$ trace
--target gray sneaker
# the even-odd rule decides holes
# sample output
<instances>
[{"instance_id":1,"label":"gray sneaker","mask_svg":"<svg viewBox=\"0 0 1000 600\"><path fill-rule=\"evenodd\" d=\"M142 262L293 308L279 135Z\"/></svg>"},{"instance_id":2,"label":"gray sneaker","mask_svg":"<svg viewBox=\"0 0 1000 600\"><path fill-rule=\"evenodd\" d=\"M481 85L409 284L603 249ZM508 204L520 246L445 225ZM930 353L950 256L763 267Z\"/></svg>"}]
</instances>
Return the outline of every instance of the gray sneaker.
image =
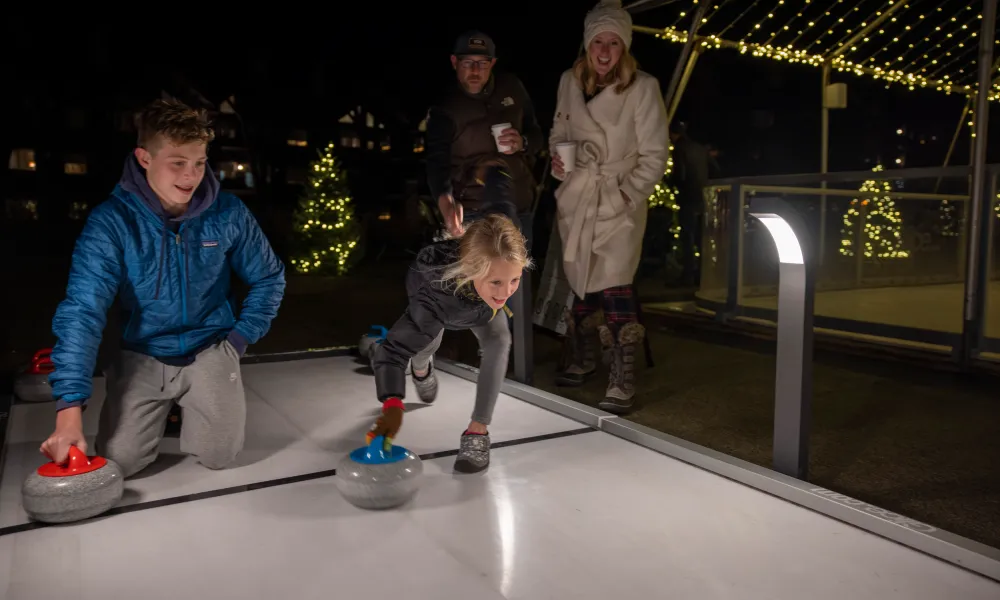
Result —
<instances>
[{"instance_id":1,"label":"gray sneaker","mask_svg":"<svg viewBox=\"0 0 1000 600\"><path fill-rule=\"evenodd\" d=\"M429 365L427 375L422 379L418 379L415 374L411 371L411 378L416 388L419 397L421 401L428 404L435 401L438 393L438 382L434 366L432 361Z\"/></svg>"},{"instance_id":2,"label":"gray sneaker","mask_svg":"<svg viewBox=\"0 0 1000 600\"><path fill-rule=\"evenodd\" d=\"M489 434L474 434L466 433L461 436L460 449L456 459L455 470L462 473L475 473L484 470L489 466L490 458L490 439Z\"/></svg>"}]
</instances>

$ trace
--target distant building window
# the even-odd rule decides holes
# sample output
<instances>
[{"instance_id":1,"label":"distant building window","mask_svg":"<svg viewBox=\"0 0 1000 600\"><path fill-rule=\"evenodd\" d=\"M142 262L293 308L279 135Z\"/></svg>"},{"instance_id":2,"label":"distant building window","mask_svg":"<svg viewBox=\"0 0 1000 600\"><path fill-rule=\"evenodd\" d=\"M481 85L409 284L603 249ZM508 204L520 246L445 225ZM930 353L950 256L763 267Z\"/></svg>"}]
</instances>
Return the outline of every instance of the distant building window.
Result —
<instances>
[{"instance_id":1,"label":"distant building window","mask_svg":"<svg viewBox=\"0 0 1000 600\"><path fill-rule=\"evenodd\" d=\"M391 142L390 138L386 137L381 141L380 147L381 151L386 152L391 150Z\"/></svg>"},{"instance_id":2,"label":"distant building window","mask_svg":"<svg viewBox=\"0 0 1000 600\"><path fill-rule=\"evenodd\" d=\"M74 129L84 129L87 125L87 114L85 110L81 108L71 108L66 111L66 123L69 128Z\"/></svg>"},{"instance_id":3,"label":"distant building window","mask_svg":"<svg viewBox=\"0 0 1000 600\"><path fill-rule=\"evenodd\" d=\"M352 136L346 135L341 137L341 146L347 148L360 148L361 144L361 139L357 136Z\"/></svg>"},{"instance_id":4,"label":"distant building window","mask_svg":"<svg viewBox=\"0 0 1000 600\"><path fill-rule=\"evenodd\" d=\"M369 128L373 128L375 127L375 123L374 116L370 113L366 113L366 126Z\"/></svg>"},{"instance_id":5,"label":"distant building window","mask_svg":"<svg viewBox=\"0 0 1000 600\"><path fill-rule=\"evenodd\" d=\"M305 185L308 181L308 175L307 168L303 167L288 167L286 173L286 183L293 185Z\"/></svg>"},{"instance_id":6,"label":"distant building window","mask_svg":"<svg viewBox=\"0 0 1000 600\"><path fill-rule=\"evenodd\" d=\"M74 156L69 156L64 164L64 173L71 175L85 175L87 172L87 164L86 157L78 155L72 155Z\"/></svg>"},{"instance_id":7,"label":"distant building window","mask_svg":"<svg viewBox=\"0 0 1000 600\"><path fill-rule=\"evenodd\" d=\"M36 171L35 153L33 149L14 149L11 153L9 160L9 169L15 170Z\"/></svg>"},{"instance_id":8,"label":"distant building window","mask_svg":"<svg viewBox=\"0 0 1000 600\"><path fill-rule=\"evenodd\" d=\"M379 215L378 219L381 221L386 221L391 220L391 213L387 212L384 212Z\"/></svg>"},{"instance_id":9,"label":"distant building window","mask_svg":"<svg viewBox=\"0 0 1000 600\"><path fill-rule=\"evenodd\" d=\"M415 139L413 146L413 153L421 153L425 151L424 138L421 136Z\"/></svg>"},{"instance_id":10,"label":"distant building window","mask_svg":"<svg viewBox=\"0 0 1000 600\"><path fill-rule=\"evenodd\" d=\"M375 145L374 141L369 140L368 142L367 140L366 146L368 150L373 150L375 146Z\"/></svg>"},{"instance_id":11,"label":"distant building window","mask_svg":"<svg viewBox=\"0 0 1000 600\"><path fill-rule=\"evenodd\" d=\"M250 166L249 164L233 161L224 161L217 164L217 169L219 180L225 184L231 184L248 188L254 188L254 182Z\"/></svg>"},{"instance_id":12,"label":"distant building window","mask_svg":"<svg viewBox=\"0 0 1000 600\"><path fill-rule=\"evenodd\" d=\"M234 125L228 124L219 124L216 128L219 137L232 140L237 138L237 129Z\"/></svg>"},{"instance_id":13,"label":"distant building window","mask_svg":"<svg viewBox=\"0 0 1000 600\"><path fill-rule=\"evenodd\" d=\"M426 132L427 130L427 126L428 118L424 118L419 124L418 127L418 131L422 132Z\"/></svg>"},{"instance_id":14,"label":"distant building window","mask_svg":"<svg viewBox=\"0 0 1000 600\"><path fill-rule=\"evenodd\" d=\"M119 111L116 116L117 126L118 131L124 133L135 132L135 117L133 113L129 111Z\"/></svg>"},{"instance_id":15,"label":"distant building window","mask_svg":"<svg viewBox=\"0 0 1000 600\"><path fill-rule=\"evenodd\" d=\"M302 130L294 130L289 133L287 143L289 146L300 147L308 147L308 137L306 132Z\"/></svg>"}]
</instances>

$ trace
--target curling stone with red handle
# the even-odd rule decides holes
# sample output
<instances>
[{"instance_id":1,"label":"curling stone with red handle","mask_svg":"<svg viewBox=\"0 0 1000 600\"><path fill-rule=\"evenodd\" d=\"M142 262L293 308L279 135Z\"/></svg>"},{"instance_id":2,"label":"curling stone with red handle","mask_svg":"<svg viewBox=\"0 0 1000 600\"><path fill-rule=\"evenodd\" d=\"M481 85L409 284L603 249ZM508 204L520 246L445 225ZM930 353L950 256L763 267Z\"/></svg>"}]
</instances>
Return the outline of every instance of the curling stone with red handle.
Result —
<instances>
[{"instance_id":1,"label":"curling stone with red handle","mask_svg":"<svg viewBox=\"0 0 1000 600\"><path fill-rule=\"evenodd\" d=\"M14 383L14 396L22 402L47 402L53 400L52 391L48 377L56 369L51 359L52 349L46 348L35 353L30 366L16 376Z\"/></svg>"},{"instance_id":2,"label":"curling stone with red handle","mask_svg":"<svg viewBox=\"0 0 1000 600\"><path fill-rule=\"evenodd\" d=\"M103 513L115 506L122 498L124 491L124 478L122 470L115 462L98 456L88 457L75 446L70 446L68 463L63 465L52 462L43 465L25 480L22 490L22 505L27 514L35 520L51 523L65 523L86 519Z\"/></svg>"}]
</instances>

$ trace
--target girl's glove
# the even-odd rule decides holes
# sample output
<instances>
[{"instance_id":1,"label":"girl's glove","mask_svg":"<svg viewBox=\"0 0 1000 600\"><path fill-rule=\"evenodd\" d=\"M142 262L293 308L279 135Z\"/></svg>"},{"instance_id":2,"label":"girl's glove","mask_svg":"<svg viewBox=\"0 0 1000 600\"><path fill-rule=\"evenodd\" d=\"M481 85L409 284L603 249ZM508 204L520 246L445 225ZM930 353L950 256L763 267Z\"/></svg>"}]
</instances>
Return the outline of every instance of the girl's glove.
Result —
<instances>
[{"instance_id":1,"label":"girl's glove","mask_svg":"<svg viewBox=\"0 0 1000 600\"><path fill-rule=\"evenodd\" d=\"M399 398L390 398L383 403L382 414L371 428L366 435L366 445L371 443L375 437L383 436L385 440L385 445L384 450L389 451L392 445L392 441L398 433L402 425L404 406L402 402Z\"/></svg>"}]
</instances>

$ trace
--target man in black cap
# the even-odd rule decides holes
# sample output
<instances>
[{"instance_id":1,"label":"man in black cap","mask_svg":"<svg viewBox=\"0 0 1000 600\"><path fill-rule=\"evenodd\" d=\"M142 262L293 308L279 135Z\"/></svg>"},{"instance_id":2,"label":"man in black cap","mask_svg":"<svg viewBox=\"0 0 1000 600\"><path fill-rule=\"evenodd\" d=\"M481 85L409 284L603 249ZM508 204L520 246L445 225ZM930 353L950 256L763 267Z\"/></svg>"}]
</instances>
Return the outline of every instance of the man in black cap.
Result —
<instances>
[{"instance_id":1,"label":"man in black cap","mask_svg":"<svg viewBox=\"0 0 1000 600\"><path fill-rule=\"evenodd\" d=\"M535 156L543 148L544 138L527 91L515 75L492 71L496 63L495 47L491 37L473 30L457 38L451 61L457 76L457 84L448 89L442 100L430 109L426 135L428 183L451 235L460 235L463 221L468 222L486 214L500 212L519 224L518 214L529 210L533 201L535 184L532 167Z\"/></svg>"}]
</instances>

